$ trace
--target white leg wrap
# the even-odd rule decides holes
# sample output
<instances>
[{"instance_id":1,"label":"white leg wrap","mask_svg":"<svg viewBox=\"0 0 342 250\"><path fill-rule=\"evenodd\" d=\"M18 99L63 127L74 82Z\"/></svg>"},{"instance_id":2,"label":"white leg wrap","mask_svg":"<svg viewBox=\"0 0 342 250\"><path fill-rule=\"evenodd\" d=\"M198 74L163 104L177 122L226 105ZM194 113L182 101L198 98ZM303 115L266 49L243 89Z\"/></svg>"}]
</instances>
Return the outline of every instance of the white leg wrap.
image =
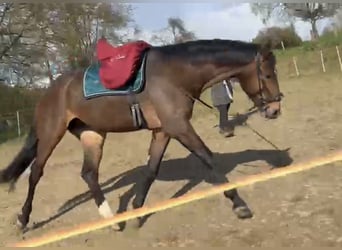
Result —
<instances>
[{"instance_id":1,"label":"white leg wrap","mask_svg":"<svg viewBox=\"0 0 342 250\"><path fill-rule=\"evenodd\" d=\"M107 201L108 200L104 200L102 204L100 205L98 209L99 209L99 213L102 217L107 218L113 217L113 214L111 209Z\"/></svg>"}]
</instances>

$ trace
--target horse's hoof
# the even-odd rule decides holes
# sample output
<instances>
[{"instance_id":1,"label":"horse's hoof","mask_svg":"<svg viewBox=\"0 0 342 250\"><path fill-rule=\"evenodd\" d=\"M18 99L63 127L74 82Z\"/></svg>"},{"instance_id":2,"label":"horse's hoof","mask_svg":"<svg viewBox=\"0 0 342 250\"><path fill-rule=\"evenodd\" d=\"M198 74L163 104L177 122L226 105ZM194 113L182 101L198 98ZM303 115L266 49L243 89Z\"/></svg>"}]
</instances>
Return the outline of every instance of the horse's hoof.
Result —
<instances>
[{"instance_id":1,"label":"horse's hoof","mask_svg":"<svg viewBox=\"0 0 342 250\"><path fill-rule=\"evenodd\" d=\"M139 227L139 222L137 220L133 220L131 221L127 221L125 229L123 232L123 235L126 237L130 238L134 238L138 237L140 232Z\"/></svg>"},{"instance_id":2,"label":"horse's hoof","mask_svg":"<svg viewBox=\"0 0 342 250\"><path fill-rule=\"evenodd\" d=\"M245 219L252 218L253 216L252 211L246 206L240 206L242 207L238 207L234 209L234 213L236 214L239 219Z\"/></svg>"},{"instance_id":3,"label":"horse's hoof","mask_svg":"<svg viewBox=\"0 0 342 250\"><path fill-rule=\"evenodd\" d=\"M11 216L10 220L10 224L14 226L16 230L15 229L17 236L22 235L26 233L29 229L28 227L21 222L21 215L19 214L20 215L15 215Z\"/></svg>"},{"instance_id":4,"label":"horse's hoof","mask_svg":"<svg viewBox=\"0 0 342 250\"><path fill-rule=\"evenodd\" d=\"M135 220L127 221L126 224L125 231L133 232L138 231L138 230L140 227L140 220L138 219L133 219Z\"/></svg>"},{"instance_id":5,"label":"horse's hoof","mask_svg":"<svg viewBox=\"0 0 342 250\"><path fill-rule=\"evenodd\" d=\"M224 137L233 137L234 135L234 128L229 126L222 128L219 129L219 133Z\"/></svg>"},{"instance_id":6,"label":"horse's hoof","mask_svg":"<svg viewBox=\"0 0 342 250\"><path fill-rule=\"evenodd\" d=\"M138 218L136 219L131 221L130 226L132 229L138 230L140 227L141 222L140 218Z\"/></svg>"},{"instance_id":7,"label":"horse's hoof","mask_svg":"<svg viewBox=\"0 0 342 250\"><path fill-rule=\"evenodd\" d=\"M23 234L27 232L29 230L27 226L27 222L26 224L22 222L23 220L22 221L22 216L20 213L18 216L17 214L16 225L16 226L21 233Z\"/></svg>"},{"instance_id":8,"label":"horse's hoof","mask_svg":"<svg viewBox=\"0 0 342 250\"><path fill-rule=\"evenodd\" d=\"M121 229L119 225L117 224L113 224L111 227L112 230L115 231L121 231Z\"/></svg>"}]
</instances>

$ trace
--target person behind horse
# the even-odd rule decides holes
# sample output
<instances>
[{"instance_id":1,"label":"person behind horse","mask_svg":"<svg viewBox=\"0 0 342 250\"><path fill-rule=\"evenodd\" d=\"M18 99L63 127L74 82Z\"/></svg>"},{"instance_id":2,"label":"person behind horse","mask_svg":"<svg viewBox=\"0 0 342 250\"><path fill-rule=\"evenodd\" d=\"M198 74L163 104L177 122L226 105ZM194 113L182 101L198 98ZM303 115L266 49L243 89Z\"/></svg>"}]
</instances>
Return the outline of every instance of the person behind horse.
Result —
<instances>
[{"instance_id":1,"label":"person behind horse","mask_svg":"<svg viewBox=\"0 0 342 250\"><path fill-rule=\"evenodd\" d=\"M228 80L224 80L223 82L213 85L211 89L211 96L213 104L219 112L219 133L223 134L225 137L229 137L234 136L234 127L229 123L228 114L231 104L233 101L233 93L232 80L230 79Z\"/></svg>"}]
</instances>

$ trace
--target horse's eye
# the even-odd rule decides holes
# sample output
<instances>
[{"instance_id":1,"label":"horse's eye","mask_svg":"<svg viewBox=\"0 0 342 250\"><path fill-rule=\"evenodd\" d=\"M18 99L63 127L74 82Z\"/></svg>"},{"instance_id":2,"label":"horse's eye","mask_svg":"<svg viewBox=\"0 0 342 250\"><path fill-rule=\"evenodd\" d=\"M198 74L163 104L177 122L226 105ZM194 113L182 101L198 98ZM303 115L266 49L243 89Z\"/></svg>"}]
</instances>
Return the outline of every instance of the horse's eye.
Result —
<instances>
[{"instance_id":1,"label":"horse's eye","mask_svg":"<svg viewBox=\"0 0 342 250\"><path fill-rule=\"evenodd\" d=\"M269 79L271 78L271 75L266 75L266 78Z\"/></svg>"}]
</instances>

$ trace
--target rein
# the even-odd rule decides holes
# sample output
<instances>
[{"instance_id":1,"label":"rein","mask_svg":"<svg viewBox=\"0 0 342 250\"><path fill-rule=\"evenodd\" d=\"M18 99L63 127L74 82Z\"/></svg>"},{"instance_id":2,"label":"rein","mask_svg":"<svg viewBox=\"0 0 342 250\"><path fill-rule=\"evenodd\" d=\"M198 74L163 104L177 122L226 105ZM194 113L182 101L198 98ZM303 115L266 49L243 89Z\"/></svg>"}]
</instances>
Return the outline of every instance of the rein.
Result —
<instances>
[{"instance_id":1,"label":"rein","mask_svg":"<svg viewBox=\"0 0 342 250\"><path fill-rule=\"evenodd\" d=\"M250 66L249 65L245 65L245 66L235 69L232 70L228 72L223 73L215 77L203 85L202 91L206 89L208 87L206 86L211 86L224 80L233 76L242 71L246 68ZM213 109L213 107L205 102L199 98L193 97L191 94L185 93L186 97L187 96L194 101L198 101L199 102L205 106L210 109Z\"/></svg>"},{"instance_id":2,"label":"rein","mask_svg":"<svg viewBox=\"0 0 342 250\"><path fill-rule=\"evenodd\" d=\"M199 102L205 106L210 109L213 109L213 106L210 105L205 102L199 98L196 98L186 93L187 96L194 101L198 101Z\"/></svg>"}]
</instances>

